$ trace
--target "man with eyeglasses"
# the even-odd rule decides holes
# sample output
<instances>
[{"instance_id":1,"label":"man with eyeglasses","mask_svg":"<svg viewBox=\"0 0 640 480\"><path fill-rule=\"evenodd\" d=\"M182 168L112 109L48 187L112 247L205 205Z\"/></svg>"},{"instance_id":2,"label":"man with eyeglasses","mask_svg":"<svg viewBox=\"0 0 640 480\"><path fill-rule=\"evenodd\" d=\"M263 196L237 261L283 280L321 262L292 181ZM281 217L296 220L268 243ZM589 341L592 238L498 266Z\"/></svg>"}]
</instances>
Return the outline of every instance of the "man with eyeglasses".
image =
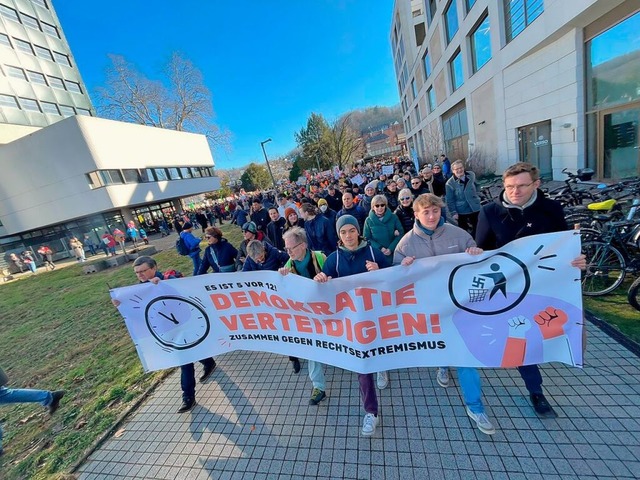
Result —
<instances>
[{"instance_id":1,"label":"man with eyeglasses","mask_svg":"<svg viewBox=\"0 0 640 480\"><path fill-rule=\"evenodd\" d=\"M282 275L293 274L302 276L306 278L312 279L321 272L326 258L323 252L311 250L307 242L307 234L301 227L293 227L284 234L285 250L290 258L284 266L278 270ZM309 400L309 405L318 405L326 396L326 387L324 373L324 365L316 361L308 360L308 367L309 377L312 382L313 388L311 396Z\"/></svg>"},{"instance_id":2,"label":"man with eyeglasses","mask_svg":"<svg viewBox=\"0 0 640 480\"><path fill-rule=\"evenodd\" d=\"M194 363L189 363L181 366L181 376L182 404L178 410L178 414L189 411L196 405L195 396L195 388L196 384ZM158 270L156 261L152 257L146 256L141 256L134 261L133 268L136 275L140 283L150 283L157 285L160 281L165 280L165 276ZM200 383L204 383L212 374L216 366L215 360L211 357L199 361L203 366L203 372L199 379ZM120 302L114 299L112 302L117 308ZM167 276L166 279L176 278L174 276Z\"/></svg>"},{"instance_id":3,"label":"man with eyeglasses","mask_svg":"<svg viewBox=\"0 0 640 480\"><path fill-rule=\"evenodd\" d=\"M433 193L441 198L445 196L446 189L445 188L446 182L446 178L443 173L442 166L436 163L432 167L432 174L431 178L428 183L430 183L430 187L432 192Z\"/></svg>"},{"instance_id":4,"label":"man with eyeglasses","mask_svg":"<svg viewBox=\"0 0 640 480\"><path fill-rule=\"evenodd\" d=\"M409 187L415 199L416 198L423 194L427 193L431 193L429 189L422 180L422 178L418 176L411 177L410 187Z\"/></svg>"},{"instance_id":5,"label":"man with eyeglasses","mask_svg":"<svg viewBox=\"0 0 640 480\"><path fill-rule=\"evenodd\" d=\"M538 168L529 163L519 162L507 168L502 176L504 189L494 201L484 206L480 210L476 232L476 240L478 247L487 250L497 249L516 239L534 235L568 230L562 207L559 202L544 197L543 191L539 190L540 182ZM538 365L528 365L518 367L527 389L535 411L540 417L555 418L557 415L543 394L542 385L542 377ZM582 269L586 268L586 260L583 254L571 262L572 266Z\"/></svg>"}]
</instances>

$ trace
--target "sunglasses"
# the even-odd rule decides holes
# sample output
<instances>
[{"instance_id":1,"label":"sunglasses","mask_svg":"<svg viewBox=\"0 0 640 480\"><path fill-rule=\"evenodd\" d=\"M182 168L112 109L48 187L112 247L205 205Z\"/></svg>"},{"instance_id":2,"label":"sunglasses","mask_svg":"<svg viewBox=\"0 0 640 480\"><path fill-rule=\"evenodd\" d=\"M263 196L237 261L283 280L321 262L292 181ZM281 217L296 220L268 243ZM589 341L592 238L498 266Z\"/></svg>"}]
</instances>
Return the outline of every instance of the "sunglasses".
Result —
<instances>
[{"instance_id":1,"label":"sunglasses","mask_svg":"<svg viewBox=\"0 0 640 480\"><path fill-rule=\"evenodd\" d=\"M421 183L419 182L411 182L411 185L418 185Z\"/></svg>"},{"instance_id":2,"label":"sunglasses","mask_svg":"<svg viewBox=\"0 0 640 480\"><path fill-rule=\"evenodd\" d=\"M373 208L379 208L386 207L386 205L384 204L377 204L373 206L375 207Z\"/></svg>"},{"instance_id":3,"label":"sunglasses","mask_svg":"<svg viewBox=\"0 0 640 480\"><path fill-rule=\"evenodd\" d=\"M411 197L403 197L399 199L402 201L412 200L411 199Z\"/></svg>"}]
</instances>

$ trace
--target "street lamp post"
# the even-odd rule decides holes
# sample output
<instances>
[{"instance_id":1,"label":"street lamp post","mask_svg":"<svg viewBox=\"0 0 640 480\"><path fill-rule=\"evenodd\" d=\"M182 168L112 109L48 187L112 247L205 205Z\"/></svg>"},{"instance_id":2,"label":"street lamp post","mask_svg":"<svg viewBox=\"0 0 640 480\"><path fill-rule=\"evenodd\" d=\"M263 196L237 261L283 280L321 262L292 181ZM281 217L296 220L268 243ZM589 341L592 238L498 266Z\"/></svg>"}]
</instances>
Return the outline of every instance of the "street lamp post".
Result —
<instances>
[{"instance_id":1,"label":"street lamp post","mask_svg":"<svg viewBox=\"0 0 640 480\"><path fill-rule=\"evenodd\" d=\"M276 182L271 169L266 152L264 145L272 140L273 139L269 138L267 140L260 142L261 146L267 166L270 175L272 180L274 189L278 187L276 187Z\"/></svg>"}]
</instances>

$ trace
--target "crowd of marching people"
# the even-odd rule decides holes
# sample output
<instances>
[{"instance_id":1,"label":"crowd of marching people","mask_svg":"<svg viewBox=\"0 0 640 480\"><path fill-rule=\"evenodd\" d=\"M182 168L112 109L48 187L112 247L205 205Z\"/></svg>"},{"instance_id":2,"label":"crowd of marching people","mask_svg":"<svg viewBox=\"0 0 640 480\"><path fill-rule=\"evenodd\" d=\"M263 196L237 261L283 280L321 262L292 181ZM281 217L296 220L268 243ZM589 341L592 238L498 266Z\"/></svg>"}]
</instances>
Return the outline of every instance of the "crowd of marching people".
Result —
<instances>
[{"instance_id":1,"label":"crowd of marching people","mask_svg":"<svg viewBox=\"0 0 640 480\"><path fill-rule=\"evenodd\" d=\"M239 196L234 203L229 221L242 228L243 239L238 246L231 245L217 226L201 223L207 247L200 258L200 238L193 233L194 225L189 219L179 223L180 237L193 261L194 273L272 270L285 275L299 275L320 282L397 265L410 265L416 259L452 253L480 254L485 249L496 249L517 238L568 229L560 205L546 198L539 189L540 181L538 168L526 163L517 163L503 173L503 190L493 203L481 207L475 175L459 159L451 163L443 156L440 162L427 165L418 173L409 161L398 161L383 170L370 165L355 167L350 180L344 175L311 178L305 185L285 184L280 190ZM495 427L486 414L482 400L480 376L476 368L458 367L458 378L468 415L484 434L495 434ZM379 423L376 387L383 391L390 383L388 372L358 375L360 393L365 415L361 432L365 436L373 435ZM543 393L541 373L537 365L518 366L536 413L542 417L552 417L556 415ZM323 364L309 360L307 369L313 386L309 403L315 405L327 397ZM437 383L444 388L450 386L449 368L443 365L436 372ZM193 390L185 394L180 411L187 411L196 403ZM301 370L300 358L288 357L296 374ZM585 268L584 255L572 261L572 267ZM187 375L193 380L192 367ZM138 259L137 266L146 262Z\"/></svg>"}]
</instances>

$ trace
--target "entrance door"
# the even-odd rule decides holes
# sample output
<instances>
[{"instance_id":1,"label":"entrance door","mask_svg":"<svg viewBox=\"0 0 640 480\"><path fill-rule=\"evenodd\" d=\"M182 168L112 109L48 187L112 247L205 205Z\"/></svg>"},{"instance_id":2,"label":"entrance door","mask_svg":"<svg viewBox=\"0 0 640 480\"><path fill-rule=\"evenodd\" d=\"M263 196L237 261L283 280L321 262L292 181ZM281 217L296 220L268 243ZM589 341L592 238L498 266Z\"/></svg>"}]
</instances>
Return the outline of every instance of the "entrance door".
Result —
<instances>
[{"instance_id":1,"label":"entrance door","mask_svg":"<svg viewBox=\"0 0 640 480\"><path fill-rule=\"evenodd\" d=\"M621 109L614 111L608 110L601 113L602 142L603 148L602 177L616 179L640 175L640 146L639 139L640 117L640 107Z\"/></svg>"},{"instance_id":2,"label":"entrance door","mask_svg":"<svg viewBox=\"0 0 640 480\"><path fill-rule=\"evenodd\" d=\"M538 167L542 179L552 179L553 174L552 169L552 150L550 134L551 132L551 120L546 121L518 128L519 157L520 161L530 163Z\"/></svg>"}]
</instances>

